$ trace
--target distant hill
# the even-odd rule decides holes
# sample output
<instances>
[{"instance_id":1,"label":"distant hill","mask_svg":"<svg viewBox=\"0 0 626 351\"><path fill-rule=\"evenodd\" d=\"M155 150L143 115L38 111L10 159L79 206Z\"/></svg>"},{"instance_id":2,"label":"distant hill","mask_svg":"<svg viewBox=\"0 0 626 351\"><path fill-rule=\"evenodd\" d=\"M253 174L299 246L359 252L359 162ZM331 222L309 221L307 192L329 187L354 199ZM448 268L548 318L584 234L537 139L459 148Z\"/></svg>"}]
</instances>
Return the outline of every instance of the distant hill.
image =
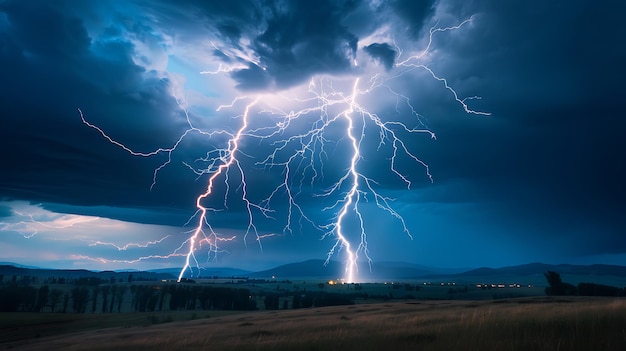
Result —
<instances>
[{"instance_id":1,"label":"distant hill","mask_svg":"<svg viewBox=\"0 0 626 351\"><path fill-rule=\"evenodd\" d=\"M326 265L324 260L314 260L288 264L280 266L267 270L251 273L247 276L254 278L266 278L274 276L278 279L280 278L325 279L337 279L344 276L345 267L344 263L333 261L329 261ZM415 279L426 275L445 274L442 270L404 262L374 262L371 271L368 263L360 263L358 267L358 276L360 280L381 280L404 279Z\"/></svg>"},{"instance_id":2,"label":"distant hill","mask_svg":"<svg viewBox=\"0 0 626 351\"><path fill-rule=\"evenodd\" d=\"M592 265L549 264L535 263L497 268L482 267L461 272L428 267L404 262L374 262L371 268L365 263L360 263L357 275L360 282L372 281L409 280L469 283L520 282L528 284L545 285L546 281L543 274L548 271L554 271L560 274L565 282L573 284L588 282L618 286L626 286L626 266L596 264ZM345 274L345 266L343 262L329 261L326 265L324 260L317 259L281 265L271 269L255 272L225 267L194 269L194 277L243 277L263 279L305 279L326 280L342 278ZM147 271L112 271L64 270L28 268L10 263L0 266L0 275L4 275L4 279L14 275L18 276L59 277L75 279L94 276L104 279L126 280L131 273L134 280L172 280L178 277L181 268L158 269Z\"/></svg>"},{"instance_id":3,"label":"distant hill","mask_svg":"<svg viewBox=\"0 0 626 351\"><path fill-rule=\"evenodd\" d=\"M407 280L440 281L454 281L470 283L489 282L523 282L529 284L546 285L544 273L548 271L555 271L562 275L564 281L574 284L581 282L592 282L613 285L626 284L626 266L606 265L575 265L563 264L555 265L539 263L535 263L497 268L484 267L460 272L454 272L402 262L374 262L371 271L366 263L359 265L358 279L362 281ZM247 276L253 278L269 278L273 276L277 279L336 279L344 276L345 264L335 261L331 261L325 266L323 260L310 260L302 262L287 264L263 271L248 274Z\"/></svg>"},{"instance_id":4,"label":"distant hill","mask_svg":"<svg viewBox=\"0 0 626 351\"><path fill-rule=\"evenodd\" d=\"M554 271L560 274L563 281L575 285L582 282L587 282L617 286L622 286L626 285L626 266L606 265L599 264L591 265L583 265L531 263L522 265L495 268L483 267L455 274L448 275L443 277L438 276L437 279L443 279L454 280L460 282L471 282L480 283L499 282L503 283L510 282L518 282L542 286L547 284L544 273L548 271Z\"/></svg>"},{"instance_id":5,"label":"distant hill","mask_svg":"<svg viewBox=\"0 0 626 351\"><path fill-rule=\"evenodd\" d=\"M368 266L364 266L364 269L361 269L359 275L361 277L375 279L412 279L421 278L426 276L439 275L444 275L456 273L463 270L455 269L447 269L431 267L403 262L390 262L385 261L381 262L373 262L371 272Z\"/></svg>"},{"instance_id":6,"label":"distant hill","mask_svg":"<svg viewBox=\"0 0 626 351\"><path fill-rule=\"evenodd\" d=\"M454 276L481 276L506 275L518 275L525 276L537 274L542 274L547 271L554 271L564 275L568 274L579 275L586 275L601 276L608 275L620 277L626 277L626 266L608 265L597 264L593 265L576 265L562 264L556 265L537 263L531 263L522 265L497 268L490 268L484 267L457 274Z\"/></svg>"},{"instance_id":7,"label":"distant hill","mask_svg":"<svg viewBox=\"0 0 626 351\"><path fill-rule=\"evenodd\" d=\"M97 277L103 279L110 279L113 277L117 280L127 281L128 276L132 274L134 280L151 280L174 279L175 277L170 274L165 273L145 272L140 271L126 272L102 271L93 271L81 269L72 270L62 269L21 268L11 265L0 265L0 275L4 275L4 280L11 276L34 276L42 278L56 278L75 279L89 277Z\"/></svg>"},{"instance_id":8,"label":"distant hill","mask_svg":"<svg viewBox=\"0 0 626 351\"><path fill-rule=\"evenodd\" d=\"M39 268L41 267L23 265L12 262L0 262L0 266L12 266L20 268L41 269Z\"/></svg>"},{"instance_id":9,"label":"distant hill","mask_svg":"<svg viewBox=\"0 0 626 351\"><path fill-rule=\"evenodd\" d=\"M283 265L270 269L262 271L250 273L247 277L254 278L268 278L275 277L278 279L288 278L317 279L335 279L342 275L344 267L343 265L335 261L331 261L326 265L324 265L324 260L309 260L301 262L293 263Z\"/></svg>"}]
</instances>

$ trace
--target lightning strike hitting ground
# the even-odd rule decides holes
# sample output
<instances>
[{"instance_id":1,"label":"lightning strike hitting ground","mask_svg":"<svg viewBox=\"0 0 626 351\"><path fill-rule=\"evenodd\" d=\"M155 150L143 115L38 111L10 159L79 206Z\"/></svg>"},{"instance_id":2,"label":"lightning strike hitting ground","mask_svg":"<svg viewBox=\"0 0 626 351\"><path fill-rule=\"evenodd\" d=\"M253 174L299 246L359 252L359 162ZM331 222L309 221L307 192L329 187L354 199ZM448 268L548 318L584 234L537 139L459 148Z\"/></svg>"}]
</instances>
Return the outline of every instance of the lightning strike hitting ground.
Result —
<instances>
[{"instance_id":1,"label":"lightning strike hitting ground","mask_svg":"<svg viewBox=\"0 0 626 351\"><path fill-rule=\"evenodd\" d=\"M350 207L354 205L354 210L359 220L361 231L361 245L358 247L366 249L365 231L363 225L363 219L357 207L359 200L359 175L356 169L360 154L359 141L354 137L353 132L354 125L351 114L355 112L355 101L359 79L355 80L351 98L350 107L343 115L347 123L346 133L350 141L352 149L352 155L350 163L349 172L352 184L349 191L345 196L345 200L338 217L335 226L337 241L336 245L331 250L328 255L327 262L330 258L336 246L340 243L347 253L347 260L345 272L347 282L353 282L356 268L359 248L354 253L350 247L350 242L343 233L342 223Z\"/></svg>"},{"instance_id":2,"label":"lightning strike hitting ground","mask_svg":"<svg viewBox=\"0 0 626 351\"><path fill-rule=\"evenodd\" d=\"M241 186L243 191L242 199L246 204L249 215L249 220L246 235L252 230L256 235L258 240L258 232L253 220L251 207L257 207L247 199L246 192L245 172L239 167L239 163L237 159L237 153L239 150L239 143L245 130L248 128L248 120L251 107L258 102L258 98L250 104L246 106L242 119L242 123L241 127L233 137L228 142L228 147L223 158L224 162L218 166L216 171L209 177L208 184L205 192L199 196L196 200L198 223L195 230L189 240L189 248L184 265L179 275L178 280L180 281L190 264L190 259L195 259L196 241L200 238L204 238L210 246L209 251L213 253L217 253L219 248L218 241L223 240L218 233L214 231L207 219L207 213L210 209L201 204L203 200L211 195L214 187L214 183L219 176L226 175L227 170L232 166L238 167L241 172L242 182ZM208 236L204 229L205 224L209 231ZM257 240L260 246L261 241Z\"/></svg>"},{"instance_id":3,"label":"lightning strike hitting ground","mask_svg":"<svg viewBox=\"0 0 626 351\"><path fill-rule=\"evenodd\" d=\"M195 127L186 111L187 128L171 147L157 149L150 152L137 152L110 137L99 127L87 121L79 109L80 116L84 124L96 130L107 140L135 156L149 157L161 154L167 155L167 160L155 169L151 189L156 185L159 171L171 163L172 155L180 146L183 140L193 134L211 138L219 135L228 137L225 147L209 150L201 160L202 167L196 167L192 161L183 163L200 177L208 176L206 189L195 199L196 212L187 223L196 223L181 245L169 255L141 257L137 260L185 256L185 261L178 277L179 282L193 265L199 267L198 252L205 245L208 258L215 259L222 250L222 243L235 240L234 236L225 237L211 225L210 215L228 209L229 193L237 191L248 215L243 243L251 233L262 251L261 241L277 234L261 234L255 220L259 215L269 220L284 220L283 233L295 234L307 225L319 231L322 239L331 237L335 240L327 255L326 262L341 251L345 254L345 282L358 281L357 275L359 256L371 266L366 229L367 224L361 207L365 201L370 202L396 220L408 237L412 236L403 218L391 205L393 199L383 195L379 181L369 176L360 163L366 156L363 150L365 140L374 139L377 144L376 153L387 154L389 171L408 189L412 184L412 176L398 166L399 158L407 158L422 166L428 179L433 182L428 165L415 155L413 142L409 142L414 134L425 134L435 139L435 134L425 126L408 97L397 92L391 84L395 79L420 69L425 71L443 86L467 114L486 115L490 113L472 110L467 103L479 97L461 98L445 78L441 78L422 60L429 52L435 34L459 29L473 19L471 18L454 27L431 28L425 50L401 60L402 52L398 47L394 68L385 74L375 73L367 80L362 77L334 78L326 76L312 77L305 92L295 90L270 94L261 94L253 98L245 96L235 97L230 104L219 106L216 111L235 109L244 101L248 101L242 113L232 118L239 121L239 126L234 134L226 129L208 132ZM247 174L252 170L248 167L259 168L273 175L276 182L264 198L251 198L248 189ZM366 102L375 94L383 94L395 100L395 114L398 120L391 120ZM316 219L300 204L307 198L317 199L324 213L332 212L327 222ZM331 154L341 155L347 160L344 171L326 168ZM224 188L223 203L220 209L208 205L219 181ZM240 68L220 65L217 70L200 72L207 75L224 74ZM286 213L276 213L279 201L286 205ZM157 246L165 238L147 244ZM349 95L343 92L348 86L352 86ZM255 159L250 166L242 160ZM129 246L115 246L121 251ZM231 190L231 181L237 183Z\"/></svg>"}]
</instances>

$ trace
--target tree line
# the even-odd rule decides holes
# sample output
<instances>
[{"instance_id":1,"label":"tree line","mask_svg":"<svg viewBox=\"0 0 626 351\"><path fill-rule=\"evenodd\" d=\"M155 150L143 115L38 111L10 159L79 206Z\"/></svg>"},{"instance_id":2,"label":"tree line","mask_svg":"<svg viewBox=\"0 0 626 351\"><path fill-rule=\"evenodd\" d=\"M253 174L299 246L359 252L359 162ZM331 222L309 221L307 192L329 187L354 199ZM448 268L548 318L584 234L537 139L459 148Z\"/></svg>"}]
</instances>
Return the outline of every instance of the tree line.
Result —
<instances>
[{"instance_id":1,"label":"tree line","mask_svg":"<svg viewBox=\"0 0 626 351\"><path fill-rule=\"evenodd\" d=\"M157 285L147 284L117 284L93 285L77 284L70 288L61 289L56 287L52 288L48 285L43 285L38 288L30 285L12 284L10 283L0 287L0 312L41 312L84 313L147 312L170 310L194 310L198 309L243 310L256 309L256 302L252 300L249 289L205 286L197 286L182 284Z\"/></svg>"},{"instance_id":2,"label":"tree line","mask_svg":"<svg viewBox=\"0 0 626 351\"><path fill-rule=\"evenodd\" d=\"M95 279L80 279L71 286L46 285L36 286L13 283L5 284L0 287L0 312L110 313L191 310L259 310L256 297L246 288L206 286L173 283L169 284L97 284ZM292 309L354 304L354 295L336 293L296 291L292 293L279 294L275 293L260 293L260 298L264 309L271 310L294 308Z\"/></svg>"},{"instance_id":3,"label":"tree line","mask_svg":"<svg viewBox=\"0 0 626 351\"><path fill-rule=\"evenodd\" d=\"M622 288L601 284L582 282L575 286L569 283L563 282L559 273L552 271L546 271L544 275L549 285L545 290L547 296L604 296L611 297L626 296L626 288Z\"/></svg>"}]
</instances>

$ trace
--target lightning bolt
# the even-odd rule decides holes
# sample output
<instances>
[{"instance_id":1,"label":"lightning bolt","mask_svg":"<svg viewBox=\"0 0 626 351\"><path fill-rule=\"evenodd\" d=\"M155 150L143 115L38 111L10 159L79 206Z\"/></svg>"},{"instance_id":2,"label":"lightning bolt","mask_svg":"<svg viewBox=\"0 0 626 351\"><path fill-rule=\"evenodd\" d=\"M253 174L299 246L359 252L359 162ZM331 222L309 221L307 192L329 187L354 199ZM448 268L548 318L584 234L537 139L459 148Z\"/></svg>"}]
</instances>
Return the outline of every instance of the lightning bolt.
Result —
<instances>
[{"instance_id":1,"label":"lightning bolt","mask_svg":"<svg viewBox=\"0 0 626 351\"><path fill-rule=\"evenodd\" d=\"M416 134L425 134L435 139L435 134L427 128L408 97L396 91L391 82L418 69L424 70L446 89L466 113L486 116L490 113L472 109L469 104L476 96L462 98L448 82L422 61L429 53L435 34L459 29L473 20L471 18L451 27L434 27L430 29L426 49L402 60L403 52L398 46L396 61L392 71L385 75L375 74L366 81L358 77L351 79L351 88L347 94L342 91L345 80L326 77L314 77L310 80L304 98L301 93L285 92L261 95L254 97L238 96L229 104L218 106L217 111L236 108L240 102L249 101L236 119L240 119L239 128L233 133L223 130L208 132L195 127L185 109L188 127L170 147L157 149L149 152L137 152L112 138L99 127L87 121L79 108L80 117L84 124L96 130L108 141L135 156L148 157L164 153L168 159L154 170L151 189L156 185L158 172L171 163L173 153L190 134L198 134L210 138L219 135L229 136L225 147L211 150L200 160L205 166L198 168L187 162L183 163L200 177L208 176L207 187L195 200L196 212L187 223L196 223L186 240L169 255L144 257L123 262L131 263L146 259L159 258L186 257L178 278L179 282L193 265L199 267L197 253L204 244L209 257L214 258L223 251L222 243L234 240L235 236L225 237L212 227L209 215L228 208L228 195L231 190L231 173L235 172L240 183L237 187L248 217L243 242L253 233L262 252L261 239L283 234L261 234L255 223L257 213L268 219L275 219L277 203L286 200L283 233L292 233L308 224L321 232L321 239L332 237L334 241L326 256L326 263L339 252L345 252L345 279L348 283L357 281L359 257L364 257L371 269L372 261L369 251L366 224L361 206L364 201L370 201L397 221L408 238L412 236L403 218L391 205L393 199L383 195L378 182L361 169L364 141L376 134L378 152L389 152L389 171L410 190L413 178L406 174L399 165L400 158L407 158L423 167L429 182L434 181L428 165L415 155L406 139ZM243 139L259 142L249 144L270 146L266 157L258 157L254 165L280 175L266 197L260 200L251 199L248 192L247 171L241 161L241 157L252 157L243 148ZM396 100L395 112L405 120L390 120L367 108L366 97L383 94ZM332 211L331 221L320 223L306 212L300 200L311 196L324 203L323 212ZM328 181L334 170L325 167L333 152L347 152L348 160L345 170L334 180ZM209 198L213 197L216 183L221 181L226 188L222 208L209 207ZM227 73L240 68L219 66L217 70L199 72L208 75ZM321 184L326 188L318 194L311 189ZM358 227L357 234L351 233L350 225ZM101 258L93 258L100 262L118 262ZM339 130L343 136L338 139L335 134ZM293 133L304 126L305 132ZM257 117L252 122L253 107ZM261 153L264 148L259 148L252 153ZM120 250L129 246L116 246ZM347 142L348 148L341 148ZM156 241L147 244L160 244Z\"/></svg>"},{"instance_id":2,"label":"lightning bolt","mask_svg":"<svg viewBox=\"0 0 626 351\"><path fill-rule=\"evenodd\" d=\"M100 241L98 240L88 246L110 246L114 247L119 251L125 251L131 248L147 248L151 246L160 244L165 240L171 237L173 235L167 235L157 240L151 241L144 243L128 243L124 245L118 245L114 243Z\"/></svg>"},{"instance_id":3,"label":"lightning bolt","mask_svg":"<svg viewBox=\"0 0 626 351\"><path fill-rule=\"evenodd\" d=\"M357 265L358 249L353 252L349 241L343 233L342 223L350 207L353 205L359 221L361 230L362 243L365 248L366 246L365 232L363 224L363 219L358 209L357 205L359 201L359 174L356 169L358 161L360 157L360 142L354 137L353 132L354 124L351 115L355 110L355 101L359 79L357 78L354 84L349 109L342 114L347 123L346 133L349 139L352 149L352 155L348 174L352 181L352 185L345 197L345 201L339 213L335 227L337 241L335 245L328 254L327 263L331 257L337 245L340 244L344 247L347 254L346 275L347 282L353 282Z\"/></svg>"},{"instance_id":4,"label":"lightning bolt","mask_svg":"<svg viewBox=\"0 0 626 351\"><path fill-rule=\"evenodd\" d=\"M227 170L232 166L236 167L240 170L242 182L242 188L243 192L242 199L245 203L249 214L249 220L246 232L246 237L252 230L256 234L259 244L261 243L257 229L253 222L252 207L258 207L249 201L247 197L247 185L245 179L245 173L241 167L236 155L239 150L239 143L245 130L248 128L248 120L250 112L250 108L258 102L258 96L253 102L247 105L243 114L241 127L236 133L228 142L228 148L222 158L224 162L218 166L216 171L209 177L207 187L205 192L197 197L196 202L197 214L198 220L196 228L189 239L189 248L184 265L179 275L178 280L182 279L186 270L190 268L191 259L195 260L196 241L200 238L204 238L209 243L210 247L209 252L216 253L219 248L218 241L223 240L212 228L207 219L207 212L211 210L203 205L203 200L209 197L213 192L214 184L217 178L222 175L227 175ZM208 233L204 230L206 225ZM261 209L265 212L267 210Z\"/></svg>"},{"instance_id":5,"label":"lightning bolt","mask_svg":"<svg viewBox=\"0 0 626 351\"><path fill-rule=\"evenodd\" d=\"M19 218L27 218L27 220L22 220L15 222L0 222L0 231L14 231L20 233L24 238L28 239L32 238L40 232L49 229L64 229L91 222L96 221L100 218L95 217L72 215L66 215L58 216L53 219L47 219L46 221L38 220L35 217L32 213L28 213L14 209L11 210L13 215Z\"/></svg>"}]
</instances>

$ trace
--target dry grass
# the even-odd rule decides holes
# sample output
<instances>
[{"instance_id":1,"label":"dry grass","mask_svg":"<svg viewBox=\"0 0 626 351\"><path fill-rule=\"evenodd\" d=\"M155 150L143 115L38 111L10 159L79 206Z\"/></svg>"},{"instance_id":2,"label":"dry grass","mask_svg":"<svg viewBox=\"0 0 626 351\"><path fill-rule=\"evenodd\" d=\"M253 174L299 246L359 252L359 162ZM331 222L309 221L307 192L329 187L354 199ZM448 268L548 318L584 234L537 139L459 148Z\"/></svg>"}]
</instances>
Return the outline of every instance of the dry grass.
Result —
<instances>
[{"instance_id":1,"label":"dry grass","mask_svg":"<svg viewBox=\"0 0 626 351\"><path fill-rule=\"evenodd\" d=\"M445 301L398 302L284 311L264 311L140 327L95 330L32 340L0 344L6 348L36 350L64 349L71 350L315 350L515 350L626 350L626 299L571 299L525 298L493 302Z\"/></svg>"}]
</instances>

